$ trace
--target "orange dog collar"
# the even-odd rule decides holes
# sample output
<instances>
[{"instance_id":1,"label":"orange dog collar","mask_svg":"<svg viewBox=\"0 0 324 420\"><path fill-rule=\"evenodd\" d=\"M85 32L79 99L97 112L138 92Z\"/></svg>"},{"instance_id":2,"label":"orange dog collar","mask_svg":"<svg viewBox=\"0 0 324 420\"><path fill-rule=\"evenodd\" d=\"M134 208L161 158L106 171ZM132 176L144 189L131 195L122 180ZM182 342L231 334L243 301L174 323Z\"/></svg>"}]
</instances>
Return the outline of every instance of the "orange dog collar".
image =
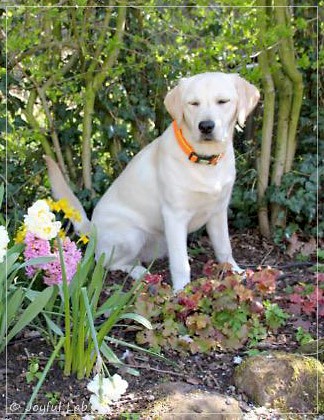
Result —
<instances>
[{"instance_id":1,"label":"orange dog collar","mask_svg":"<svg viewBox=\"0 0 324 420\"><path fill-rule=\"evenodd\" d=\"M198 155L184 137L181 130L178 126L175 120L174 120L172 124L177 141L180 147L183 151L188 157L189 160L194 163L199 163L209 165L216 165L223 156L225 154L223 153L208 156L202 155Z\"/></svg>"}]
</instances>

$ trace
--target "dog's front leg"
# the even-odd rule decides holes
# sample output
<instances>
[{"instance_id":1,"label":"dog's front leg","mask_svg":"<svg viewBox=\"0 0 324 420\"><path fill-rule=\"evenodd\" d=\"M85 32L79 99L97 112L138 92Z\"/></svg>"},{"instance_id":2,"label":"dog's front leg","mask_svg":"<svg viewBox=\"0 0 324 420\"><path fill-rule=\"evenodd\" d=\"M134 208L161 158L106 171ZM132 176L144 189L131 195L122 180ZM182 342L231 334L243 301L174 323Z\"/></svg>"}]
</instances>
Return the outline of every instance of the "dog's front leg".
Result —
<instances>
[{"instance_id":1,"label":"dog's front leg","mask_svg":"<svg viewBox=\"0 0 324 420\"><path fill-rule=\"evenodd\" d=\"M190 267L188 259L187 246L187 233L188 221L186 215L178 212L166 205L163 210L164 227L168 250L170 268L173 286L173 290L176 292L184 288L185 285L190 282Z\"/></svg>"},{"instance_id":2,"label":"dog's front leg","mask_svg":"<svg viewBox=\"0 0 324 420\"><path fill-rule=\"evenodd\" d=\"M207 223L206 226L209 237L212 243L217 260L221 263L230 263L235 272L244 272L237 264L233 258L232 254L232 250L229 237L228 226L227 213L227 209L224 210L213 215Z\"/></svg>"}]
</instances>

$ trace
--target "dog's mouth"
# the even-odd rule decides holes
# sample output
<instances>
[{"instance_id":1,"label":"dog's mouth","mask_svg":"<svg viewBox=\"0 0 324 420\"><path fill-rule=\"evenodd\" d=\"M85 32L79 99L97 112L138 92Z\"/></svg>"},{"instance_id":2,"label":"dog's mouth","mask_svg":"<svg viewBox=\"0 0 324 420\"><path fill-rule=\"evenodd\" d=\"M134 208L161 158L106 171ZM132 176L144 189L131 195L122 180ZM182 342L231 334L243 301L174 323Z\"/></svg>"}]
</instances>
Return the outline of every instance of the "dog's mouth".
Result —
<instances>
[{"instance_id":1,"label":"dog's mouth","mask_svg":"<svg viewBox=\"0 0 324 420\"><path fill-rule=\"evenodd\" d=\"M205 134L200 136L201 141L207 141L205 142L215 141L215 139L213 135L211 134Z\"/></svg>"},{"instance_id":2,"label":"dog's mouth","mask_svg":"<svg viewBox=\"0 0 324 420\"><path fill-rule=\"evenodd\" d=\"M200 137L200 141L205 142L212 142L221 143L225 140L224 139L220 139L216 138L213 134L210 134L206 135L201 135Z\"/></svg>"}]
</instances>

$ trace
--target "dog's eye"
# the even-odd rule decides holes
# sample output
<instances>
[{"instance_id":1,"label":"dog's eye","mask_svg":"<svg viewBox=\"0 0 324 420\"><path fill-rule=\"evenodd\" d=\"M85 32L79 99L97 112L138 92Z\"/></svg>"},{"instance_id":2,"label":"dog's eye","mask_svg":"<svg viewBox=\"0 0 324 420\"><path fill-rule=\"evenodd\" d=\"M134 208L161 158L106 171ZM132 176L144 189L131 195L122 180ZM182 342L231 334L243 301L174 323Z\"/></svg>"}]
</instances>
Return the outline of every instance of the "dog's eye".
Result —
<instances>
[{"instance_id":1,"label":"dog's eye","mask_svg":"<svg viewBox=\"0 0 324 420\"><path fill-rule=\"evenodd\" d=\"M231 100L227 99L220 99L222 100L217 100L217 104L221 104L219 105L224 104L225 104L229 102Z\"/></svg>"},{"instance_id":2,"label":"dog's eye","mask_svg":"<svg viewBox=\"0 0 324 420\"><path fill-rule=\"evenodd\" d=\"M188 103L191 105L194 106L198 106L201 104L197 101L192 101Z\"/></svg>"}]
</instances>

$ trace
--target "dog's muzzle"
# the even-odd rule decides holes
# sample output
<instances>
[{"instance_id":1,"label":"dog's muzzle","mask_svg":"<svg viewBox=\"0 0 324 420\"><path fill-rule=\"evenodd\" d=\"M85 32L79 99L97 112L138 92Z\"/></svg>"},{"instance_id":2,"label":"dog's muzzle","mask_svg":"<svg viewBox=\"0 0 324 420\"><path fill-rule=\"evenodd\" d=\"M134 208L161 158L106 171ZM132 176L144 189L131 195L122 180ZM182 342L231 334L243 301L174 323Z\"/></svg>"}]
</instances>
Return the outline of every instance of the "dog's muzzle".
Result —
<instances>
[{"instance_id":1,"label":"dog's muzzle","mask_svg":"<svg viewBox=\"0 0 324 420\"><path fill-rule=\"evenodd\" d=\"M214 121L210 120L204 120L206 121L201 121L198 126L199 129L202 134L206 135L210 135L214 129L215 128L215 124Z\"/></svg>"},{"instance_id":2,"label":"dog's muzzle","mask_svg":"<svg viewBox=\"0 0 324 420\"><path fill-rule=\"evenodd\" d=\"M215 139L215 135L214 128L215 130L215 125L214 121L210 120L204 120L206 121L201 121L198 126L199 130L201 134L201 140L204 141L214 141Z\"/></svg>"}]
</instances>

